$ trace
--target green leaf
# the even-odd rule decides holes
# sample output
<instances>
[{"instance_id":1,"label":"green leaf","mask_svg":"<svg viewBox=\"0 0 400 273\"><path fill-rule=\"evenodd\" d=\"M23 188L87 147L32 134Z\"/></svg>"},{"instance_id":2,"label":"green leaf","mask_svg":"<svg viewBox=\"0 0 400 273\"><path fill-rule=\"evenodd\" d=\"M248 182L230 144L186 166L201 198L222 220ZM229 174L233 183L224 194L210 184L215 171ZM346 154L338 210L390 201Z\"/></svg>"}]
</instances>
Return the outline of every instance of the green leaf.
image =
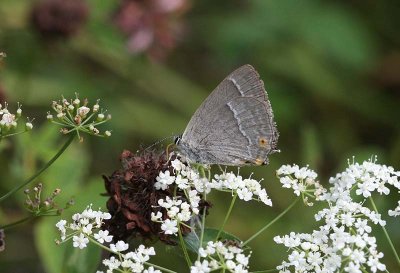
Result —
<instances>
[{"instance_id":1,"label":"green leaf","mask_svg":"<svg viewBox=\"0 0 400 273\"><path fill-rule=\"evenodd\" d=\"M63 270L62 272L71 273L86 273L95 272L98 267L101 255L101 249L97 246L93 244L89 243L87 247L84 249L73 248L73 247L70 241L66 250L64 259Z\"/></svg>"}]
</instances>

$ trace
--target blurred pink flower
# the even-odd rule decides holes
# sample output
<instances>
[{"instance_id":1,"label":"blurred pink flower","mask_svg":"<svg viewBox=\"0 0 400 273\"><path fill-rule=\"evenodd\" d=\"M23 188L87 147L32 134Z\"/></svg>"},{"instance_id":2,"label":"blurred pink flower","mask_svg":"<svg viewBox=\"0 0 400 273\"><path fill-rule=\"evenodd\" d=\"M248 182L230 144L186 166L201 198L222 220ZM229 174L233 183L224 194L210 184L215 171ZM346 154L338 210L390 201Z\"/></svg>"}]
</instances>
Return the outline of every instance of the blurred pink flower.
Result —
<instances>
[{"instance_id":1,"label":"blurred pink flower","mask_svg":"<svg viewBox=\"0 0 400 273\"><path fill-rule=\"evenodd\" d=\"M114 16L113 21L116 26L128 37L127 44L128 50L133 53L145 53L151 58L157 60L164 59L173 48L175 48L178 39L182 34L183 24L181 20L182 14L187 11L188 5L188 0L122 0Z\"/></svg>"}]
</instances>

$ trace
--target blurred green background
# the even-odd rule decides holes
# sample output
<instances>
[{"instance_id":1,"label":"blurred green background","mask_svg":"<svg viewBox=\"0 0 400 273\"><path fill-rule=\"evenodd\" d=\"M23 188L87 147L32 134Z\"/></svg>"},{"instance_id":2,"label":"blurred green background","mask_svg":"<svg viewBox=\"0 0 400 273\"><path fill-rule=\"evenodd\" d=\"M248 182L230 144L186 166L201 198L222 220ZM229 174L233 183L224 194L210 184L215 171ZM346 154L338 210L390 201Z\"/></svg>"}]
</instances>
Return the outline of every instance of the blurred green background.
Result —
<instances>
[{"instance_id":1,"label":"blurred green background","mask_svg":"<svg viewBox=\"0 0 400 273\"><path fill-rule=\"evenodd\" d=\"M0 66L0 95L15 108L18 101L22 103L24 112L35 119L33 132L0 143L0 192L4 193L30 175L53 155L65 140L54 126L47 124L45 118L51 102L62 96L73 97L76 92L94 102L97 97L113 117L107 128L113 129L113 136L108 140L86 137L83 144L75 143L50 170L37 181L43 182L47 193L58 187L63 191L59 200L60 206L72 196L76 198L76 205L64 214L63 219L90 204L104 207L106 198L99 195L104 192L101 174L109 175L119 167L119 156L123 149L137 150L165 137L181 133L194 111L219 82L234 69L246 63L252 64L259 72L269 94L280 134L279 147L282 152L271 156L269 167L242 168L242 173L262 179L275 205L269 209L260 204L239 202L226 228L244 240L289 205L293 197L289 191L282 189L273 173L282 164L308 164L318 172L323 182L346 166L348 157L364 160L377 153L380 162L400 168L400 37L400 6L397 1L330 1L204 0L200 1L178 0L109 0L65 1L0 0L0 50L8 54ZM60 218L54 217L31 222L7 232L5 252L0 253L0 269L1 273L36 272L94 272L100 253L95 249L76 251L65 245L56 246L54 223ZM273 243L273 236L293 231L308 232L317 225L312 218L317 208L305 209L300 205L252 243L253 253L251 260L251 271L274 268L285 257L286 249ZM0 225L24 218L23 194L19 193L3 203L0 212ZM228 207L230 196L215 193L211 198L214 205L207 223L218 228ZM152 260L179 272L187 272L183 259L170 249L163 255L164 247L157 244L159 256ZM385 252L384 261L394 273L394 257L383 239L379 249ZM392 238L399 249L400 234L395 220L387 219ZM398 194L392 199L377 199L381 210L395 207Z\"/></svg>"}]
</instances>

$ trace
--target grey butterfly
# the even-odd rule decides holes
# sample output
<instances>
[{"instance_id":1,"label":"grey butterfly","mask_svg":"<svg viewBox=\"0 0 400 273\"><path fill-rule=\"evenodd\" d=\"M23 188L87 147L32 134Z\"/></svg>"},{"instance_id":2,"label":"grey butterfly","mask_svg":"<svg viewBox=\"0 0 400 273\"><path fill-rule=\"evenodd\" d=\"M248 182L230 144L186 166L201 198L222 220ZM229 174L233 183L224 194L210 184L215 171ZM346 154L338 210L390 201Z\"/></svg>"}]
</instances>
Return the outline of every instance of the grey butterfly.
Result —
<instances>
[{"instance_id":1,"label":"grey butterfly","mask_svg":"<svg viewBox=\"0 0 400 273\"><path fill-rule=\"evenodd\" d=\"M176 138L175 142L180 153L191 162L206 164L215 164L235 166L268 164L268 155L277 151L278 132L274 121L271 106L263 82L254 68L250 65L244 65L228 75L204 101L193 115L182 136Z\"/></svg>"}]
</instances>

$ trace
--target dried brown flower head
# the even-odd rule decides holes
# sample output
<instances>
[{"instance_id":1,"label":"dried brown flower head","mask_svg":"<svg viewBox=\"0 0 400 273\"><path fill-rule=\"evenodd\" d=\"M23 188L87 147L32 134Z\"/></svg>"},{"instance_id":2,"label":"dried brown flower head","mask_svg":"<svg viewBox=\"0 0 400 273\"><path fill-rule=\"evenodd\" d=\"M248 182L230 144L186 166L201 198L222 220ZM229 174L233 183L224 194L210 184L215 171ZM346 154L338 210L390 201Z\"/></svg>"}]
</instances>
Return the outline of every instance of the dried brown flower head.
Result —
<instances>
[{"instance_id":1,"label":"dried brown flower head","mask_svg":"<svg viewBox=\"0 0 400 273\"><path fill-rule=\"evenodd\" d=\"M37 31L46 37L56 38L61 37L69 37L77 32L87 20L89 11L87 4L84 0L43 0L33 7L31 17L33 25Z\"/></svg>"},{"instance_id":2,"label":"dried brown flower head","mask_svg":"<svg viewBox=\"0 0 400 273\"><path fill-rule=\"evenodd\" d=\"M141 237L145 239L157 238L169 244L174 244L173 235L167 235L162 232L160 224L151 220L151 213L159 210L158 200L173 196L173 191L169 188L165 190L156 190L154 186L157 177L161 171L173 170L165 154L165 153L158 154L154 152L145 152L134 154L126 149L121 156L122 168L116 171L109 177L104 177L107 193L110 197L107 202L107 207L112 218L106 222L105 228L113 235L115 240L125 240L131 237ZM190 228L181 225L181 230L183 234L190 232ZM186 197L178 191L175 193L185 200ZM201 210L209 203L200 202ZM167 216L164 212L163 216L164 220Z\"/></svg>"}]
</instances>

